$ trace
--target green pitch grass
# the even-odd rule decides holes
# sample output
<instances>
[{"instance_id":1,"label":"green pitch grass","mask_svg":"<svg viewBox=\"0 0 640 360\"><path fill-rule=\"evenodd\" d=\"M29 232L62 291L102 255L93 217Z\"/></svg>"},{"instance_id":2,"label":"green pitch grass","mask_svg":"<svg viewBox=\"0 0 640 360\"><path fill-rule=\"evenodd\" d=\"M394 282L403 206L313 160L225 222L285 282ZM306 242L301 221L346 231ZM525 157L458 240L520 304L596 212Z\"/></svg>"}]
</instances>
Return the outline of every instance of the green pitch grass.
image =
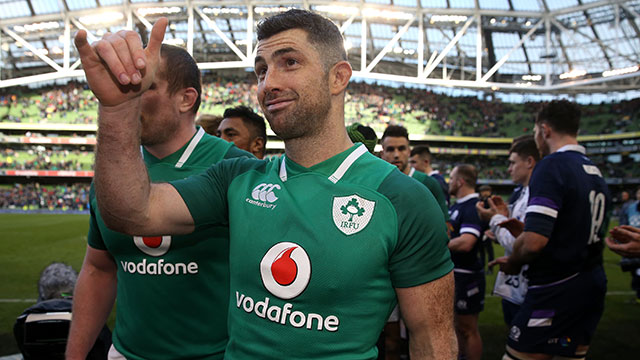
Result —
<instances>
[{"instance_id":1,"label":"green pitch grass","mask_svg":"<svg viewBox=\"0 0 640 360\"><path fill-rule=\"evenodd\" d=\"M12 327L16 317L27 307L33 304L37 296L37 281L40 271L53 261L64 261L79 271L85 251L89 216L82 215L0 214L0 355L16 354L18 350L13 338ZM630 274L621 272L618 263L620 257L605 249L605 268L609 282L605 313L600 323L593 341L589 359L629 359L637 357L640 345L635 338L640 332L640 304L635 304L630 289ZM503 352L507 329L502 319L502 312L499 298L487 296L485 309L480 316L480 330L484 344L484 359L500 359ZM487 276L487 290L492 289L495 274ZM495 245L496 257L501 254L500 248ZM108 324L113 328L113 313Z\"/></svg>"}]
</instances>

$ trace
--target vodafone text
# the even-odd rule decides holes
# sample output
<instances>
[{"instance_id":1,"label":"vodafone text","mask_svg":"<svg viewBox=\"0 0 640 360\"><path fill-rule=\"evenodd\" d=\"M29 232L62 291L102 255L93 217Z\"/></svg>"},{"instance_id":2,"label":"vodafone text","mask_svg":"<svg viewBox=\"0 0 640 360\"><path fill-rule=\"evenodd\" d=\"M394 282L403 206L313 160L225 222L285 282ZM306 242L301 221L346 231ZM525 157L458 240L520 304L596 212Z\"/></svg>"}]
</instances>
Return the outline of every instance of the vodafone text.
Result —
<instances>
[{"instance_id":1,"label":"vodafone text","mask_svg":"<svg viewBox=\"0 0 640 360\"><path fill-rule=\"evenodd\" d=\"M124 261L120 261L122 267L125 272L134 274L137 273L143 275L170 275L193 274L198 274L198 264L194 262L191 262L187 264L183 263L165 263L163 258L156 263L152 262L147 262L147 259L143 259L142 262L137 263Z\"/></svg>"},{"instance_id":2,"label":"vodafone text","mask_svg":"<svg viewBox=\"0 0 640 360\"><path fill-rule=\"evenodd\" d=\"M294 327L299 328L305 327L310 330L315 327L318 331L326 330L330 332L334 332L338 330L339 324L339 318L333 314L325 318L318 314L313 313L305 314L299 311L292 311L293 305L290 303L286 303L281 307L275 305L269 306L270 298L265 296L264 301L255 302L252 298L240 293L236 290L236 303L238 308L243 310L248 313L255 313L258 317L282 324L288 323Z\"/></svg>"}]
</instances>

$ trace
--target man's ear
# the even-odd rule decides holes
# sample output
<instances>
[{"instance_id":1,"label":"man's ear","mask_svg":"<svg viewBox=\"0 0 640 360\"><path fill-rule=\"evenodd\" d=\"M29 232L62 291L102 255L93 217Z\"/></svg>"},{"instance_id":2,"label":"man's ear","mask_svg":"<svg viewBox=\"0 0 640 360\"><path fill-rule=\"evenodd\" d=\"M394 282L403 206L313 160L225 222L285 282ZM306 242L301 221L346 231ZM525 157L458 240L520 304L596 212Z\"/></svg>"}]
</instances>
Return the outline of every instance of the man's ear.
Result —
<instances>
[{"instance_id":1,"label":"man's ear","mask_svg":"<svg viewBox=\"0 0 640 360\"><path fill-rule=\"evenodd\" d=\"M181 90L180 95L181 97L179 107L179 111L182 113L187 112L191 110L196 101L198 96L198 92L194 88L190 87Z\"/></svg>"},{"instance_id":2,"label":"man's ear","mask_svg":"<svg viewBox=\"0 0 640 360\"><path fill-rule=\"evenodd\" d=\"M260 154L264 155L265 140L261 137L255 137L251 142L249 146L249 152L250 152L258 157L257 155Z\"/></svg>"},{"instance_id":3,"label":"man's ear","mask_svg":"<svg viewBox=\"0 0 640 360\"><path fill-rule=\"evenodd\" d=\"M338 95L344 92L349 82L352 75L352 69L350 64L346 61L340 61L331 68L329 76L329 81L330 91L331 95Z\"/></svg>"},{"instance_id":4,"label":"man's ear","mask_svg":"<svg viewBox=\"0 0 640 360\"><path fill-rule=\"evenodd\" d=\"M540 125L542 132L543 138L547 139L548 138L550 137L551 133L551 127L546 123L542 122Z\"/></svg>"},{"instance_id":5,"label":"man's ear","mask_svg":"<svg viewBox=\"0 0 640 360\"><path fill-rule=\"evenodd\" d=\"M536 163L536 162L533 156L527 156L527 157L525 160L526 164L528 169L532 169L535 167Z\"/></svg>"}]
</instances>

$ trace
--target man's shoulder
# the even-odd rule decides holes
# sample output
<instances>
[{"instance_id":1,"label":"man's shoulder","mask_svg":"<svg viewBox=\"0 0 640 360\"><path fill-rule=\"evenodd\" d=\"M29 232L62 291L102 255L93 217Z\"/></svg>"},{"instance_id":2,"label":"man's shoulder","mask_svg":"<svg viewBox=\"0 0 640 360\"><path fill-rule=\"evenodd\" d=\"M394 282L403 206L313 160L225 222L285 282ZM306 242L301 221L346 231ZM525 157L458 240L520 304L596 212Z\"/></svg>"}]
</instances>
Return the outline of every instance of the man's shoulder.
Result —
<instances>
[{"instance_id":1,"label":"man's shoulder","mask_svg":"<svg viewBox=\"0 0 640 360\"><path fill-rule=\"evenodd\" d=\"M414 178L407 176L394 167L380 184L377 191L394 202L405 204L420 204L425 203L420 199L425 199L420 194L425 192L425 197L428 191L427 186Z\"/></svg>"}]
</instances>

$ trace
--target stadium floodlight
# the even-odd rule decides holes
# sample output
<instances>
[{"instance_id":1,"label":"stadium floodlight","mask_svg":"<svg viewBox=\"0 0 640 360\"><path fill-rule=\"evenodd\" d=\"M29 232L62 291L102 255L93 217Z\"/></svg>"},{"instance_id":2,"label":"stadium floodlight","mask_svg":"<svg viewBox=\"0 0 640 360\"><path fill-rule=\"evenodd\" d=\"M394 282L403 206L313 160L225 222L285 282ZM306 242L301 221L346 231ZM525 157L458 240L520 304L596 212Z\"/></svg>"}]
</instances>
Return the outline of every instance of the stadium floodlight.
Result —
<instances>
[{"instance_id":1,"label":"stadium floodlight","mask_svg":"<svg viewBox=\"0 0 640 360\"><path fill-rule=\"evenodd\" d=\"M370 8L367 8L362 11L362 15L367 18L381 18L389 20L409 20L414 18L414 15L410 13L397 11L382 10Z\"/></svg>"},{"instance_id":2,"label":"stadium floodlight","mask_svg":"<svg viewBox=\"0 0 640 360\"><path fill-rule=\"evenodd\" d=\"M522 78L523 81L536 81L536 82L541 80L542 78L542 76L540 75L523 75Z\"/></svg>"},{"instance_id":3,"label":"stadium floodlight","mask_svg":"<svg viewBox=\"0 0 640 360\"><path fill-rule=\"evenodd\" d=\"M261 15L268 14L282 13L295 8L290 6L288 7L261 7L259 6L254 8L254 12Z\"/></svg>"},{"instance_id":4,"label":"stadium floodlight","mask_svg":"<svg viewBox=\"0 0 640 360\"><path fill-rule=\"evenodd\" d=\"M119 21L124 19L124 14L121 12L112 11L108 12L105 12L81 17L78 19L82 24L87 25L105 24L114 22Z\"/></svg>"},{"instance_id":5,"label":"stadium floodlight","mask_svg":"<svg viewBox=\"0 0 640 360\"><path fill-rule=\"evenodd\" d=\"M349 16L354 15L359 13L359 9L357 7L343 6L324 5L320 5L315 7L316 11L322 12L339 15L344 15Z\"/></svg>"},{"instance_id":6,"label":"stadium floodlight","mask_svg":"<svg viewBox=\"0 0 640 360\"><path fill-rule=\"evenodd\" d=\"M236 8L224 7L226 8L218 7L208 7L202 9L203 13L207 14L211 14L215 16L217 16L221 14L225 15L229 14L236 15L242 15L243 13L241 9L240 8Z\"/></svg>"},{"instance_id":7,"label":"stadium floodlight","mask_svg":"<svg viewBox=\"0 0 640 360\"><path fill-rule=\"evenodd\" d=\"M457 24L461 22L465 22L466 21L468 17L463 15L432 15L430 19L430 23L432 24L438 22L453 22Z\"/></svg>"},{"instance_id":8,"label":"stadium floodlight","mask_svg":"<svg viewBox=\"0 0 640 360\"><path fill-rule=\"evenodd\" d=\"M172 14L173 14L182 12L182 8L174 6L172 7L159 7L139 8L138 7L137 12L140 16L144 17L148 15Z\"/></svg>"},{"instance_id":9,"label":"stadium floodlight","mask_svg":"<svg viewBox=\"0 0 640 360\"><path fill-rule=\"evenodd\" d=\"M587 74L587 70L578 69L574 69L570 71L563 73L559 75L559 79L563 80L568 79L572 79L576 78L581 77Z\"/></svg>"},{"instance_id":10,"label":"stadium floodlight","mask_svg":"<svg viewBox=\"0 0 640 360\"><path fill-rule=\"evenodd\" d=\"M13 27L13 30L18 33L23 33L37 31L47 30L60 28L59 22L50 21L52 22L43 22L21 25L17 25Z\"/></svg>"},{"instance_id":11,"label":"stadium floodlight","mask_svg":"<svg viewBox=\"0 0 640 360\"><path fill-rule=\"evenodd\" d=\"M610 70L602 72L602 76L605 77L609 77L618 75L622 75L635 72L639 70L640 70L640 68L638 65L634 66L623 68Z\"/></svg>"}]
</instances>

